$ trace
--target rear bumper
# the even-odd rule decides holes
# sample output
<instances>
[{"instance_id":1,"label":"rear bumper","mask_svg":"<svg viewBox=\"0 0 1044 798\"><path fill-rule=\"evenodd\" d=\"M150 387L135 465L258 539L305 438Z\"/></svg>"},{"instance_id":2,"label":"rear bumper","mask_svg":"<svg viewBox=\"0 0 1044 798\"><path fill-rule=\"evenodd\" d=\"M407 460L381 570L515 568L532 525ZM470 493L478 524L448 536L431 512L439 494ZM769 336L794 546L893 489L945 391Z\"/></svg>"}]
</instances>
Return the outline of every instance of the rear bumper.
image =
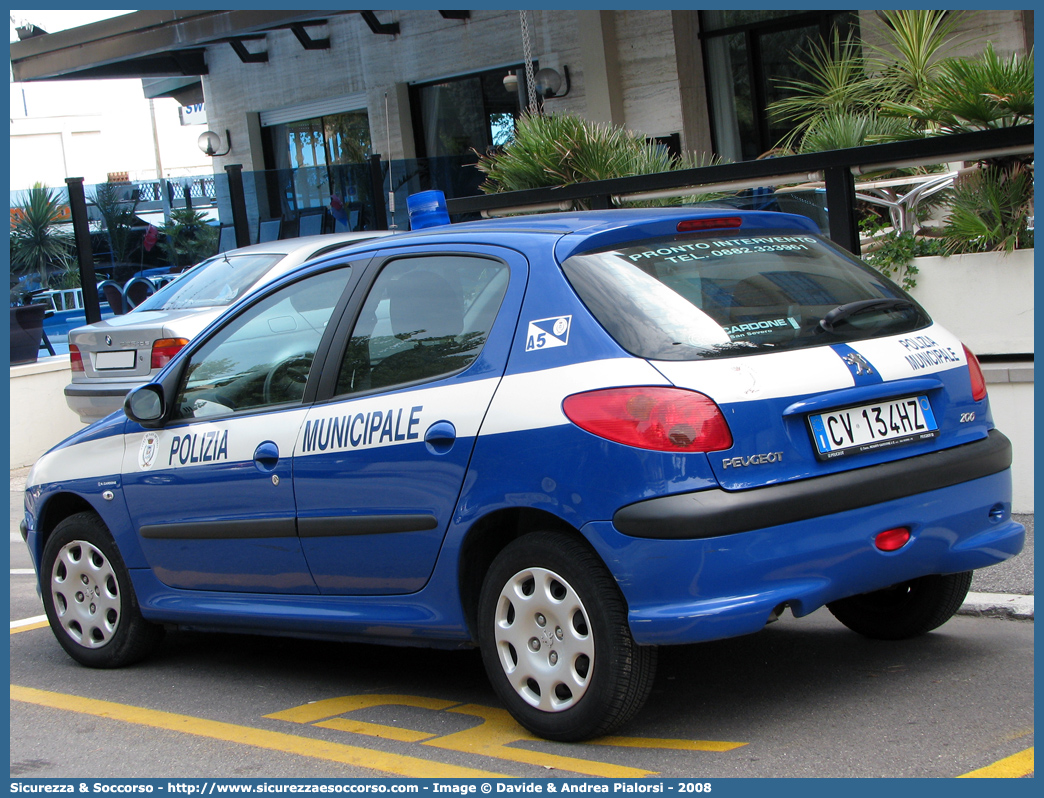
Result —
<instances>
[{"instance_id":1,"label":"rear bumper","mask_svg":"<svg viewBox=\"0 0 1044 798\"><path fill-rule=\"evenodd\" d=\"M832 601L922 576L972 570L1001 562L1023 550L1025 528L1010 519L1011 474L1006 470L977 480L839 512L712 538L668 539L637 538L623 535L609 522L590 523L582 530L607 563L628 603L630 627L640 644L684 644L749 634L763 628L781 605L788 605L795 616L803 616ZM882 552L873 545L877 533L900 525L911 529L911 539L900 551Z\"/></svg>"},{"instance_id":2,"label":"rear bumper","mask_svg":"<svg viewBox=\"0 0 1044 798\"><path fill-rule=\"evenodd\" d=\"M919 456L820 477L734 492L717 489L659 497L623 507L613 515L613 525L623 534L634 537L664 539L685 539L714 537L760 529L764 527L805 520L920 494L967 482L1010 469L1012 459L1011 443L1001 432L992 429L985 439Z\"/></svg>"},{"instance_id":3,"label":"rear bumper","mask_svg":"<svg viewBox=\"0 0 1044 798\"><path fill-rule=\"evenodd\" d=\"M80 418L83 423L91 423L107 416L123 407L124 400L128 392L144 382L133 382L92 384L88 383L69 383L64 390L67 404Z\"/></svg>"}]
</instances>

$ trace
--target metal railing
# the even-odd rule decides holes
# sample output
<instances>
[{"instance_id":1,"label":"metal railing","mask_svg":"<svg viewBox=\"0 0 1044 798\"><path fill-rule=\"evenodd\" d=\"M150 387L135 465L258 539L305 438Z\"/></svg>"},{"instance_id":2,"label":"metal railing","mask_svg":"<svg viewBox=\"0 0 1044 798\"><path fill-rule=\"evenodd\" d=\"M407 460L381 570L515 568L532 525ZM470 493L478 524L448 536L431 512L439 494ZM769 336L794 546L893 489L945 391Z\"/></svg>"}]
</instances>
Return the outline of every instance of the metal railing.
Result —
<instances>
[{"instance_id":1,"label":"metal railing","mask_svg":"<svg viewBox=\"0 0 1044 798\"><path fill-rule=\"evenodd\" d=\"M1015 127L774 158L574 184L556 188L544 188L449 199L447 205L450 214L499 214L563 208L579 202L596 209L610 208L630 200L660 198L785 185L819 180L825 184L830 239L841 246L859 255L859 238L856 209L855 177L897 169L961 161L972 161L1033 154L1033 125Z\"/></svg>"}]
</instances>

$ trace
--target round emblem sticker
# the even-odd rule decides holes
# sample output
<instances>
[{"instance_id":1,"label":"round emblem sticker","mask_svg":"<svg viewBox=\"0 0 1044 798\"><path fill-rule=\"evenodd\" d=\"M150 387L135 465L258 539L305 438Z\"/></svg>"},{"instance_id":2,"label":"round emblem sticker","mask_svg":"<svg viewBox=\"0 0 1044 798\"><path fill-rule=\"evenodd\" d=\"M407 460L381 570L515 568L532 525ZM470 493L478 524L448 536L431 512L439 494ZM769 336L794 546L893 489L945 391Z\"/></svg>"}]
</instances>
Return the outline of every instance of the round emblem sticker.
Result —
<instances>
[{"instance_id":1,"label":"round emblem sticker","mask_svg":"<svg viewBox=\"0 0 1044 798\"><path fill-rule=\"evenodd\" d=\"M568 323L566 319L560 318L555 323L553 329L553 334L558 337L560 337L565 333L568 328Z\"/></svg>"},{"instance_id":2,"label":"round emblem sticker","mask_svg":"<svg viewBox=\"0 0 1044 798\"><path fill-rule=\"evenodd\" d=\"M153 432L147 432L143 438L139 453L139 467L144 470L151 468L157 451L158 437L157 433Z\"/></svg>"}]
</instances>

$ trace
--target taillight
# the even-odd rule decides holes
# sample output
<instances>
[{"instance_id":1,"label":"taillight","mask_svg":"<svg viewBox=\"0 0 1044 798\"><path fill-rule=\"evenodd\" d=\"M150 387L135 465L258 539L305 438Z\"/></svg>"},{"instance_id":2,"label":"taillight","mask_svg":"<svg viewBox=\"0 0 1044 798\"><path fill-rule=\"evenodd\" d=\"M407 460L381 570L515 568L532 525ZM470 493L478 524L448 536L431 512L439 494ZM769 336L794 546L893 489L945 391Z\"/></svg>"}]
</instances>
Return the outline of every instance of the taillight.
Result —
<instances>
[{"instance_id":1,"label":"taillight","mask_svg":"<svg viewBox=\"0 0 1044 798\"><path fill-rule=\"evenodd\" d=\"M724 450L732 447L732 436L726 421L719 408L709 397L696 392L670 387L629 387L599 390L568 396L563 403L563 411L570 421L590 433L615 442L644 449L674 452L704 452Z\"/></svg>"},{"instance_id":2,"label":"taillight","mask_svg":"<svg viewBox=\"0 0 1044 798\"><path fill-rule=\"evenodd\" d=\"M691 219L680 221L677 225L677 232L691 232L704 230L723 229L732 229L739 228L742 224L742 217L723 217L721 218L707 218Z\"/></svg>"},{"instance_id":3,"label":"taillight","mask_svg":"<svg viewBox=\"0 0 1044 798\"><path fill-rule=\"evenodd\" d=\"M84 372L84 368L82 356L77 346L69 343L71 372Z\"/></svg>"},{"instance_id":4,"label":"taillight","mask_svg":"<svg viewBox=\"0 0 1044 798\"><path fill-rule=\"evenodd\" d=\"M986 381L979 362L977 358L967 347L962 345L967 359L971 383L972 395L974 401L978 402L986 398L987 392Z\"/></svg>"},{"instance_id":5,"label":"taillight","mask_svg":"<svg viewBox=\"0 0 1044 798\"><path fill-rule=\"evenodd\" d=\"M170 338L166 339L157 339L153 344L151 354L151 369L158 369L164 366L188 343L188 339L180 338Z\"/></svg>"}]
</instances>

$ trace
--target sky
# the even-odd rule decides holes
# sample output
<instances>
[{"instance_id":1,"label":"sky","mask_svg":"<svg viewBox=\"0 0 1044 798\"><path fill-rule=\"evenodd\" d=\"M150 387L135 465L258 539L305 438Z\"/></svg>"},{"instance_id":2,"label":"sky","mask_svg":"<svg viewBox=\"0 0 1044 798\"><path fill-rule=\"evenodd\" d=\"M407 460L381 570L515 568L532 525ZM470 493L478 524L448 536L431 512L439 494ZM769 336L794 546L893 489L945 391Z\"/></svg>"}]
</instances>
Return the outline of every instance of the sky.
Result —
<instances>
[{"instance_id":1,"label":"sky","mask_svg":"<svg viewBox=\"0 0 1044 798\"><path fill-rule=\"evenodd\" d=\"M130 10L119 10L109 11L66 9L62 10L10 10L11 22L10 41L17 41L16 26L24 20L28 20L49 33L55 32L134 12Z\"/></svg>"}]
</instances>

